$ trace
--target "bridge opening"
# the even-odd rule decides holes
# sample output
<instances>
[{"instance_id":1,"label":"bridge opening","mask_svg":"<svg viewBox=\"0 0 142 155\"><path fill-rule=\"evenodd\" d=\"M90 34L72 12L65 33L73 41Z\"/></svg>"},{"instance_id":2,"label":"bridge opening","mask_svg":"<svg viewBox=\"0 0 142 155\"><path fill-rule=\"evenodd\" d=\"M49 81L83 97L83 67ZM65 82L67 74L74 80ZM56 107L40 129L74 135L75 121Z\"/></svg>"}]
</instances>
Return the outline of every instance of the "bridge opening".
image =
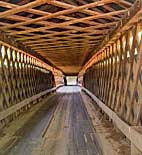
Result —
<instances>
[{"instance_id":1,"label":"bridge opening","mask_svg":"<svg viewBox=\"0 0 142 155\"><path fill-rule=\"evenodd\" d=\"M142 0L49 0L0 0L0 155L111 155L142 155L142 99L141 95L142 87Z\"/></svg>"},{"instance_id":2,"label":"bridge opening","mask_svg":"<svg viewBox=\"0 0 142 155\"><path fill-rule=\"evenodd\" d=\"M77 85L77 76L68 76L66 77L67 79L67 85Z\"/></svg>"}]
</instances>

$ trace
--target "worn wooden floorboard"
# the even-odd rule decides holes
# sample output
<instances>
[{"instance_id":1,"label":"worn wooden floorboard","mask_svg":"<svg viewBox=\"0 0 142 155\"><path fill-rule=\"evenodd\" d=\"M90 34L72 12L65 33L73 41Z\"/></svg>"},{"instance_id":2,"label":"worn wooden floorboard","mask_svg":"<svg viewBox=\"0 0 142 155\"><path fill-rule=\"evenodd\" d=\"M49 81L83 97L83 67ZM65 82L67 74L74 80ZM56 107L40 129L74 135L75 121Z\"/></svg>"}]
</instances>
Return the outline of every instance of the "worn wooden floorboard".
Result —
<instances>
[{"instance_id":1,"label":"worn wooden floorboard","mask_svg":"<svg viewBox=\"0 0 142 155\"><path fill-rule=\"evenodd\" d=\"M80 91L79 87L63 87L52 97L42 106L33 115L24 125L15 132L8 144L1 150L1 154L6 155L63 155L98 155L98 153L102 154L99 149L98 144L95 138L95 132L89 118L81 96L79 91ZM48 104L52 102L52 105L56 104L58 106L52 106L49 108ZM52 116L52 121L50 121Z\"/></svg>"}]
</instances>

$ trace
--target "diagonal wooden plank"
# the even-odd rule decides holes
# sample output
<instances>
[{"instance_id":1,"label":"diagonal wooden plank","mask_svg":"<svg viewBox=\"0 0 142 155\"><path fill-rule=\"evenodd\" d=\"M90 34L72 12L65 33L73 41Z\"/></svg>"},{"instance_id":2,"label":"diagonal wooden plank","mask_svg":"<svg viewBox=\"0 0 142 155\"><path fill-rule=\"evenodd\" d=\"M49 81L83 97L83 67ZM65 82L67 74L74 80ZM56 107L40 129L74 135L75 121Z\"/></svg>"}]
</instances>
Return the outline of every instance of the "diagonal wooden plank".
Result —
<instances>
[{"instance_id":1,"label":"diagonal wooden plank","mask_svg":"<svg viewBox=\"0 0 142 155\"><path fill-rule=\"evenodd\" d=\"M38 0L31 2L24 5L20 6L17 8L12 9L7 11L5 11L1 13L0 14L0 18L4 18L4 17L18 13L26 10L31 8L36 7L43 4L50 2L52 0Z\"/></svg>"},{"instance_id":2,"label":"diagonal wooden plank","mask_svg":"<svg viewBox=\"0 0 142 155\"><path fill-rule=\"evenodd\" d=\"M53 4L56 6L59 6L65 9L76 8L79 6L70 5L72 4L67 4L62 2L56 1L57 2ZM101 12L89 10L88 9L84 9L84 10L79 11L88 15L96 15L94 14L98 15L102 13ZM99 19L100 21L105 22L103 19ZM109 18L116 19L116 17L114 17L112 16L112 17ZM84 5L88 4L86 3L88 2L84 3ZM113 2L113 1L112 0L112 2ZM101 4L100 3L100 5L101 5ZM103 6L104 6L104 5L103 4ZM104 12L103 11L103 13L104 13ZM117 19L118 19L118 18L117 17Z\"/></svg>"},{"instance_id":3,"label":"diagonal wooden plank","mask_svg":"<svg viewBox=\"0 0 142 155\"><path fill-rule=\"evenodd\" d=\"M15 21L23 21L32 20L32 18L19 16L17 15L11 15L13 16L9 16L5 18L8 19ZM14 29L13 24L8 24L3 22L3 25L5 26L0 27L1 30L9 32L11 31L13 34L13 31L11 30L5 30L13 27ZM43 26L52 26L56 23L53 22L41 21L36 23L39 24ZM72 26L67 26L66 29L70 29L70 32L74 30L74 29L79 31L82 27ZM32 27L23 26L19 26L18 28L22 28L21 27L25 29L25 30L30 29L32 29ZM49 33L53 34L53 31L47 30L43 31ZM28 33L28 35L35 35L32 33ZM86 29L87 30L83 30L87 32L90 30ZM54 33L56 33L55 31Z\"/></svg>"},{"instance_id":4,"label":"diagonal wooden plank","mask_svg":"<svg viewBox=\"0 0 142 155\"><path fill-rule=\"evenodd\" d=\"M28 21L15 24L12 25L17 27L18 26L19 26L36 23L36 22L45 20L54 18L59 17L59 16L68 14L80 11L85 9L88 8L88 9L94 7L101 5L107 4L112 2L112 0L104 0L100 1L91 3L81 6L80 6L73 8L61 11L56 12L52 14L46 15L35 19L29 20ZM57 1L53 1L52 4L53 5L55 5Z\"/></svg>"},{"instance_id":5,"label":"diagonal wooden plank","mask_svg":"<svg viewBox=\"0 0 142 155\"><path fill-rule=\"evenodd\" d=\"M90 39L87 40L84 39L80 40L79 41L77 40L69 41L69 40L65 42L61 41L56 41L56 45L68 45L73 46L75 44L81 44L94 43L99 43L100 41L101 40L96 40L92 41L94 40L88 40ZM43 47L45 45L51 47L49 46L54 45L54 43L50 44L52 43L49 44L47 40L46 42L42 42L29 45L32 47L38 47L42 44Z\"/></svg>"},{"instance_id":6,"label":"diagonal wooden plank","mask_svg":"<svg viewBox=\"0 0 142 155\"><path fill-rule=\"evenodd\" d=\"M61 27L59 28L63 27L62 28L67 26L73 24L87 20L91 20L101 18L106 18L110 16L119 14L123 14L127 12L127 10L119 10L121 11L116 11L108 13L106 13L99 15L92 16L86 17L79 19L77 19L61 23L55 24L52 26L46 27L42 27L30 30L18 32L13 34L12 33L9 35L24 34L32 32L43 31L49 29L57 28Z\"/></svg>"},{"instance_id":7,"label":"diagonal wooden plank","mask_svg":"<svg viewBox=\"0 0 142 155\"><path fill-rule=\"evenodd\" d=\"M102 8L104 8L110 12L112 11L117 11L111 7L109 6L109 4L103 5ZM102 13L103 12L104 13L105 12L97 8L92 8L92 10L97 11ZM86 4L87 2L85 0L78 0L81 4ZM120 16L117 17L113 17L113 19L116 19L116 20L120 18ZM118 17L119 17L119 18Z\"/></svg>"},{"instance_id":8,"label":"diagonal wooden plank","mask_svg":"<svg viewBox=\"0 0 142 155\"><path fill-rule=\"evenodd\" d=\"M45 15L49 15L53 13L51 13L35 9L27 9L29 10L25 10L25 11L30 13L44 16ZM13 8L11 9L15 8L17 8L20 6L6 2L1 2L0 0L0 6L8 8ZM74 17L64 16L60 16L57 18L62 19L66 21L70 20L75 19ZM13 28L19 26L16 24L20 24L18 23L14 24L10 24L9 26L2 27L1 29L6 29ZM43 21L40 21L36 23L38 24L45 25L43 24L47 25L45 24L49 25L48 24L50 25L51 22L46 23L48 22L46 21L47 22ZM92 25L96 24L96 22L92 21L84 21L85 25L86 23ZM25 17L20 16L19 20L24 18ZM26 21L29 20L33 20L29 18L30 19L26 19ZM4 18L8 18L9 17L10 19L11 15L10 17L8 16ZM23 20L22 22L24 22Z\"/></svg>"},{"instance_id":9,"label":"diagonal wooden plank","mask_svg":"<svg viewBox=\"0 0 142 155\"><path fill-rule=\"evenodd\" d=\"M131 7L133 4L127 0L119 0L115 3L122 5L122 6L128 8L126 7Z\"/></svg>"},{"instance_id":10,"label":"diagonal wooden plank","mask_svg":"<svg viewBox=\"0 0 142 155\"><path fill-rule=\"evenodd\" d=\"M112 23L100 24L93 26L91 26L83 28L80 28L80 27L76 29L75 30L76 32L80 31L79 32L89 31L87 32L92 31L96 30L94 29L109 27L111 29L113 25L115 27L117 24L117 22L110 22ZM25 37L19 38L16 40L20 40L23 41L21 40L37 39L45 37L51 37L52 35L52 37L56 35L65 34L72 33L74 30L67 30L69 31L57 32L53 32L50 34L40 35L36 35L32 37Z\"/></svg>"},{"instance_id":11,"label":"diagonal wooden plank","mask_svg":"<svg viewBox=\"0 0 142 155\"><path fill-rule=\"evenodd\" d=\"M124 19L123 17L115 29L105 37L105 38L95 51L95 54L97 50L98 52L102 50L100 49L103 49L104 45L105 45L112 40L116 33L119 34L124 31L128 29L128 26L129 28L131 24L132 25L140 20L142 20L142 1L136 1L132 7L130 8L129 13L127 16L126 15ZM87 68L85 69L89 68L92 63L93 57L85 64L84 68ZM94 56L95 58L95 55Z\"/></svg>"}]
</instances>

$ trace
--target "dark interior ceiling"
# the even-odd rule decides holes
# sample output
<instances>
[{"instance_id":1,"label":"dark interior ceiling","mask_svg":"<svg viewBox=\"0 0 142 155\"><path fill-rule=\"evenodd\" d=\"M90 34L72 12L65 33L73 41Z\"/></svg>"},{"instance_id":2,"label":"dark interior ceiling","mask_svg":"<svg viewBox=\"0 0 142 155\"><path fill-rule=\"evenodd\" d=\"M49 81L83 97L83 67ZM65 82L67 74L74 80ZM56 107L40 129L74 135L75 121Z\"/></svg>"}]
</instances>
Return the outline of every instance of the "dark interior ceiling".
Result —
<instances>
[{"instance_id":1,"label":"dark interior ceiling","mask_svg":"<svg viewBox=\"0 0 142 155\"><path fill-rule=\"evenodd\" d=\"M117 26L120 21L128 11L130 7L132 7L134 0L4 0L0 0L0 30L6 32L6 33L33 50L49 61L55 66L61 69L64 73L69 74L77 74L80 70L91 54L94 49L98 48L101 43L106 35L112 32Z\"/></svg>"}]
</instances>

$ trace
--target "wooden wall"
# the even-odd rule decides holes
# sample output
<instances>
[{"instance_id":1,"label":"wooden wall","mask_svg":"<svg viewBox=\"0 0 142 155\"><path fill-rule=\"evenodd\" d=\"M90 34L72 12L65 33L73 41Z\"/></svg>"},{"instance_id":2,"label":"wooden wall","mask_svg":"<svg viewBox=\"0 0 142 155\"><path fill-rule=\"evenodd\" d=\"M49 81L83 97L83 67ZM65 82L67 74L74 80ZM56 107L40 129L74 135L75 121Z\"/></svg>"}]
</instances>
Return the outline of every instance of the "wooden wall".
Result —
<instances>
[{"instance_id":1,"label":"wooden wall","mask_svg":"<svg viewBox=\"0 0 142 155\"><path fill-rule=\"evenodd\" d=\"M49 70L48 65L47 65L38 59L26 53L3 42L0 42L0 114L10 108L24 100L42 92L46 91L45 90L53 88L55 86L55 82L53 73Z\"/></svg>"},{"instance_id":2,"label":"wooden wall","mask_svg":"<svg viewBox=\"0 0 142 155\"><path fill-rule=\"evenodd\" d=\"M107 45L105 47L97 56L96 60L94 65L89 68L84 75L84 83L85 87L91 91L109 107L114 111L124 120L131 125L142 125L142 62L142 23L139 22L123 33L122 33L120 37Z\"/></svg>"}]
</instances>

